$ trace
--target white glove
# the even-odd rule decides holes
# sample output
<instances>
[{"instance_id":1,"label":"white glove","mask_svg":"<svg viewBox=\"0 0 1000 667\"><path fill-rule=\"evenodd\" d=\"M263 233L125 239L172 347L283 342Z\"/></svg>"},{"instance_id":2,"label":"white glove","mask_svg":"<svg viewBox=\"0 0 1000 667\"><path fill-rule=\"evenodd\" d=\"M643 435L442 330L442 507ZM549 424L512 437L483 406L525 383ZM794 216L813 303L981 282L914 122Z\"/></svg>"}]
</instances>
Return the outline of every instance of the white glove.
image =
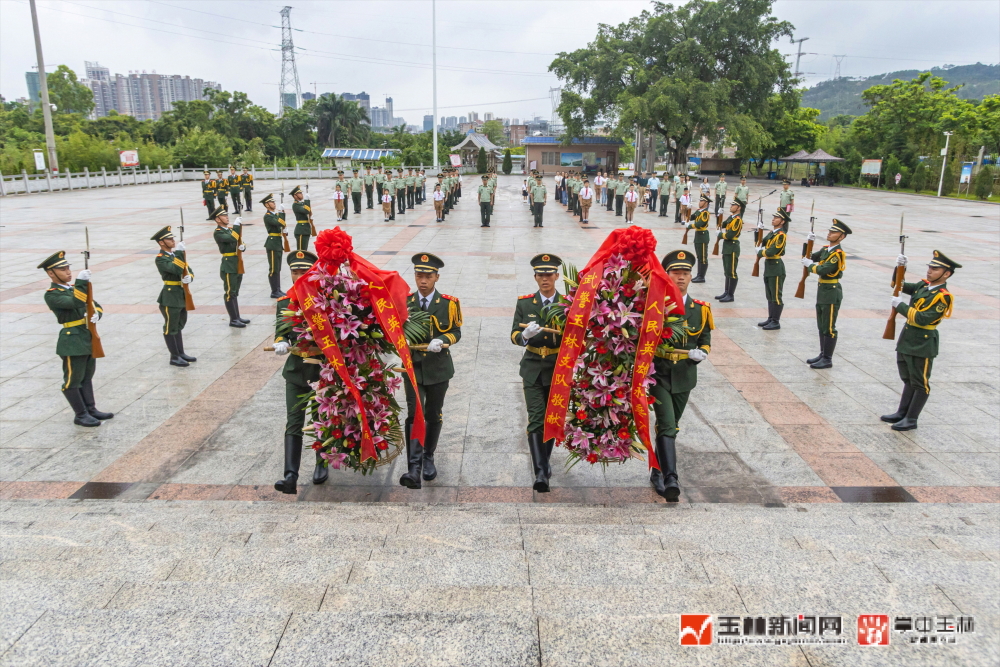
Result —
<instances>
[{"instance_id":1,"label":"white glove","mask_svg":"<svg viewBox=\"0 0 1000 667\"><path fill-rule=\"evenodd\" d=\"M85 269L78 273L77 280L90 281L91 279L91 270Z\"/></svg>"},{"instance_id":2,"label":"white glove","mask_svg":"<svg viewBox=\"0 0 1000 667\"><path fill-rule=\"evenodd\" d=\"M807 240L810 241L814 242L816 239L816 235L812 232L810 232L807 237Z\"/></svg>"},{"instance_id":3,"label":"white glove","mask_svg":"<svg viewBox=\"0 0 1000 667\"><path fill-rule=\"evenodd\" d=\"M694 223L692 222L690 222L685 225L688 229L693 229L694 227Z\"/></svg>"},{"instance_id":4,"label":"white glove","mask_svg":"<svg viewBox=\"0 0 1000 667\"><path fill-rule=\"evenodd\" d=\"M759 253L762 249L762 246L755 246L754 251L755 249L755 253Z\"/></svg>"},{"instance_id":5,"label":"white glove","mask_svg":"<svg viewBox=\"0 0 1000 667\"><path fill-rule=\"evenodd\" d=\"M189 275L186 275L182 276L181 281L184 284L190 284L193 280L193 276Z\"/></svg>"},{"instance_id":6,"label":"white glove","mask_svg":"<svg viewBox=\"0 0 1000 667\"><path fill-rule=\"evenodd\" d=\"M277 211L284 212L285 210L283 203L279 203L276 209Z\"/></svg>"},{"instance_id":7,"label":"white glove","mask_svg":"<svg viewBox=\"0 0 1000 667\"><path fill-rule=\"evenodd\" d=\"M234 225L241 225L242 223L242 218L239 216L235 218Z\"/></svg>"},{"instance_id":8,"label":"white glove","mask_svg":"<svg viewBox=\"0 0 1000 667\"><path fill-rule=\"evenodd\" d=\"M283 355L288 354L289 348L289 344L284 341L274 343L274 350L275 354L280 356Z\"/></svg>"},{"instance_id":9,"label":"white glove","mask_svg":"<svg viewBox=\"0 0 1000 667\"><path fill-rule=\"evenodd\" d=\"M428 344L426 350L427 352L438 353L442 351L443 347L443 341L439 339L432 339Z\"/></svg>"},{"instance_id":10,"label":"white glove","mask_svg":"<svg viewBox=\"0 0 1000 667\"><path fill-rule=\"evenodd\" d=\"M896 309L897 306L905 300L903 296L893 296L891 299L891 305L892 309Z\"/></svg>"},{"instance_id":11,"label":"white glove","mask_svg":"<svg viewBox=\"0 0 1000 667\"><path fill-rule=\"evenodd\" d=\"M536 322L530 322L522 333L522 337L527 340L533 337L541 332L541 326Z\"/></svg>"},{"instance_id":12,"label":"white glove","mask_svg":"<svg viewBox=\"0 0 1000 667\"><path fill-rule=\"evenodd\" d=\"M100 319L100 313L96 312L91 316L90 321L92 323L96 324Z\"/></svg>"},{"instance_id":13,"label":"white glove","mask_svg":"<svg viewBox=\"0 0 1000 667\"><path fill-rule=\"evenodd\" d=\"M813 265L815 263L808 257L803 257L801 260L802 265L807 268Z\"/></svg>"},{"instance_id":14,"label":"white glove","mask_svg":"<svg viewBox=\"0 0 1000 667\"><path fill-rule=\"evenodd\" d=\"M704 361L708 357L707 353L700 349L694 349L689 351L688 356L689 359L696 362Z\"/></svg>"},{"instance_id":15,"label":"white glove","mask_svg":"<svg viewBox=\"0 0 1000 667\"><path fill-rule=\"evenodd\" d=\"M903 254L898 254L896 262L897 266L903 266L903 267L907 266L908 258Z\"/></svg>"},{"instance_id":16,"label":"white glove","mask_svg":"<svg viewBox=\"0 0 1000 667\"><path fill-rule=\"evenodd\" d=\"M180 241L177 241L174 247L175 252L176 251L185 251L186 249L184 242Z\"/></svg>"},{"instance_id":17,"label":"white glove","mask_svg":"<svg viewBox=\"0 0 1000 667\"><path fill-rule=\"evenodd\" d=\"M238 250L241 252L247 251L246 250L246 246L243 244L242 244L238 246Z\"/></svg>"}]
</instances>

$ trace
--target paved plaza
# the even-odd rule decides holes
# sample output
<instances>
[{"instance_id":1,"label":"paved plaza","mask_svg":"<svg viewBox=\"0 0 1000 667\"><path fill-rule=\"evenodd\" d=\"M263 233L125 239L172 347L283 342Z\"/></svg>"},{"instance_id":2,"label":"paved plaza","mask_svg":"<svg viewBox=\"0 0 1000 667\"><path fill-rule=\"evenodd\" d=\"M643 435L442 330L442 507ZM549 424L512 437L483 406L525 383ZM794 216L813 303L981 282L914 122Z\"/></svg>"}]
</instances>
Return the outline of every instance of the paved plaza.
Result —
<instances>
[{"instance_id":1,"label":"paved plaza","mask_svg":"<svg viewBox=\"0 0 1000 667\"><path fill-rule=\"evenodd\" d=\"M304 456L298 497L278 494L285 417L282 357L263 351L275 332L260 206L246 216L246 272L239 300L247 328L228 328L213 232L195 182L0 198L0 664L5 665L710 665L983 665L1000 663L1000 206L841 188L798 188L790 234L782 329L768 332L754 326L767 315L762 280L750 277L755 206L748 210L735 303L719 304L712 298L723 291L722 259L711 256L706 284L692 285L691 296L712 302L716 329L677 439L681 502L669 507L651 490L644 464L565 467L565 450L554 451L551 494L533 493L517 349L509 338L516 297L536 290L528 259L547 251L581 267L622 218L595 207L586 226L550 200L543 229L534 229L516 177L501 177L491 228L482 229L470 174L462 201L445 223L436 223L430 203L384 223L380 210L351 214L345 225L359 254L412 280L411 254L428 250L445 260L438 288L461 299L464 318L436 461L440 476L417 491L401 488L402 456L368 477L334 470L325 486L311 486L312 456ZM908 280L919 279L934 248L964 265L947 284L956 299L954 315L943 323L929 400L916 431L896 433L878 419L898 406L900 389L893 343L883 339L902 211L906 217ZM96 429L78 427L59 389L58 326L42 299L49 282L36 264L60 248L82 270L84 226L90 229L94 294L106 313L99 327L106 353L94 377L98 407L116 415ZM817 353L813 277L803 300L793 298L813 198L820 239L833 216L851 225L834 369L812 370L803 361ZM680 646L681 613L741 616L841 615L848 646ZM169 367L156 300L161 286L151 234L177 222L183 206L194 303L185 332L186 351L199 359L188 368ZM908 645L898 633L890 646L856 646L857 614L975 618L975 632L960 634L953 646ZM669 218L637 211L636 223L654 230L660 255L682 246L671 203ZM330 180L310 184L317 229L335 226ZM260 178L255 199L283 185ZM772 182L751 181L753 197L774 189ZM766 200L765 217L777 206L776 196Z\"/></svg>"}]
</instances>

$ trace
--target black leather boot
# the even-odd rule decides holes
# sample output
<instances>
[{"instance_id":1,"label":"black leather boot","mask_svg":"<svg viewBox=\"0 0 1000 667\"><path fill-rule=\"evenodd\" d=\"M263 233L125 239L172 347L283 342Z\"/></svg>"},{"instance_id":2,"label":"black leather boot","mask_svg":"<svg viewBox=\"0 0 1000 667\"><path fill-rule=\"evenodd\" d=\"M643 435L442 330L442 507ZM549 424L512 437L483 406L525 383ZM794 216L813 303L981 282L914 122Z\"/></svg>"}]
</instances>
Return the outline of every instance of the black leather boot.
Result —
<instances>
[{"instance_id":1,"label":"black leather boot","mask_svg":"<svg viewBox=\"0 0 1000 667\"><path fill-rule=\"evenodd\" d=\"M692 283L705 283L705 275L707 272L707 265L702 263L699 260L698 265L697 273L696 277L691 280Z\"/></svg>"},{"instance_id":2,"label":"black leather boot","mask_svg":"<svg viewBox=\"0 0 1000 667\"><path fill-rule=\"evenodd\" d=\"M714 298L718 300L722 300L729 295L730 278L725 276L724 283L725 287L723 293L714 297Z\"/></svg>"},{"instance_id":3,"label":"black leather boot","mask_svg":"<svg viewBox=\"0 0 1000 667\"><path fill-rule=\"evenodd\" d=\"M230 317L229 325L230 327L239 328L245 328L246 324L239 320L234 306L235 299L223 302Z\"/></svg>"},{"instance_id":4,"label":"black leather boot","mask_svg":"<svg viewBox=\"0 0 1000 667\"><path fill-rule=\"evenodd\" d=\"M656 454L663 480L664 491L661 495L668 502L675 502L679 500L680 491L678 480L675 441L675 437L663 436L658 436L655 442Z\"/></svg>"},{"instance_id":5,"label":"black leather boot","mask_svg":"<svg viewBox=\"0 0 1000 667\"><path fill-rule=\"evenodd\" d=\"M165 342L170 354L170 365L185 367L189 366L188 362L179 356L176 345L175 339L173 335L165 334L164 335Z\"/></svg>"},{"instance_id":6,"label":"black leather boot","mask_svg":"<svg viewBox=\"0 0 1000 667\"><path fill-rule=\"evenodd\" d=\"M826 337L821 333L819 334L820 346L820 354L815 357L807 359L805 363L810 364L810 365L819 361L822 359L825 348L825 341Z\"/></svg>"},{"instance_id":7,"label":"black leather boot","mask_svg":"<svg viewBox=\"0 0 1000 667\"><path fill-rule=\"evenodd\" d=\"M329 476L329 467L321 456L319 450L316 453L316 463L312 479L313 485L320 485L326 482Z\"/></svg>"},{"instance_id":8,"label":"black leather boot","mask_svg":"<svg viewBox=\"0 0 1000 667\"><path fill-rule=\"evenodd\" d=\"M239 311L238 297L233 297L232 301L235 314L235 318L239 321L244 324L250 323L250 320L241 317Z\"/></svg>"},{"instance_id":9,"label":"black leather boot","mask_svg":"<svg viewBox=\"0 0 1000 667\"><path fill-rule=\"evenodd\" d=\"M297 494L297 481L299 472L303 440L302 436L289 435L285 435L284 442L284 458L285 462L284 479L279 481L274 484L274 488L279 491L286 494Z\"/></svg>"},{"instance_id":10,"label":"black leather boot","mask_svg":"<svg viewBox=\"0 0 1000 667\"><path fill-rule=\"evenodd\" d=\"M817 361L817 362L810 364L810 367L816 369L825 369L832 368L832 358L837 341L837 337L826 336L824 340L823 353L822 358Z\"/></svg>"},{"instance_id":11,"label":"black leather boot","mask_svg":"<svg viewBox=\"0 0 1000 667\"><path fill-rule=\"evenodd\" d=\"M548 467L541 433L529 433L528 438L529 450L532 460L534 477L533 488L535 492L549 492L549 478L545 471Z\"/></svg>"},{"instance_id":12,"label":"black leather boot","mask_svg":"<svg viewBox=\"0 0 1000 667\"><path fill-rule=\"evenodd\" d=\"M768 300L767 304L768 310L768 315L766 320L757 323L757 327L764 327L769 324L773 321L774 308L774 304Z\"/></svg>"},{"instance_id":13,"label":"black leather boot","mask_svg":"<svg viewBox=\"0 0 1000 667\"><path fill-rule=\"evenodd\" d=\"M902 420L906 417L909 406L914 394L914 388L909 384L905 384L901 396L899 407L895 413L881 416L881 421L894 424Z\"/></svg>"},{"instance_id":14,"label":"black leather boot","mask_svg":"<svg viewBox=\"0 0 1000 667\"><path fill-rule=\"evenodd\" d=\"M735 290L738 282L738 278L730 278L728 281L727 293L720 299L720 303L733 302L734 298Z\"/></svg>"},{"instance_id":15,"label":"black leather boot","mask_svg":"<svg viewBox=\"0 0 1000 667\"><path fill-rule=\"evenodd\" d=\"M89 413L83 401L80 389L70 388L63 391L65 397L75 413L74 424L87 427L93 427L100 426L101 422Z\"/></svg>"},{"instance_id":16,"label":"black leather boot","mask_svg":"<svg viewBox=\"0 0 1000 667\"><path fill-rule=\"evenodd\" d=\"M661 471L657 468L650 468L650 482L656 493L662 497L665 493L666 489Z\"/></svg>"},{"instance_id":17,"label":"black leather boot","mask_svg":"<svg viewBox=\"0 0 1000 667\"><path fill-rule=\"evenodd\" d=\"M86 380L81 384L80 393L88 413L94 418L102 421L112 419L115 414L100 411L95 408L95 398L92 380Z\"/></svg>"},{"instance_id":18,"label":"black leather boot","mask_svg":"<svg viewBox=\"0 0 1000 667\"><path fill-rule=\"evenodd\" d=\"M437 475L437 471L434 462L433 457L436 450L443 425L442 423L427 423L425 429L425 439L423 457L423 468L422 477L424 481L431 481L435 479Z\"/></svg>"},{"instance_id":19,"label":"black leather boot","mask_svg":"<svg viewBox=\"0 0 1000 667\"><path fill-rule=\"evenodd\" d=\"M773 313L770 322L762 327L763 330L775 330L780 329L780 321L781 313L783 309L783 305L777 304L769 304L769 306L773 305Z\"/></svg>"},{"instance_id":20,"label":"black leather boot","mask_svg":"<svg viewBox=\"0 0 1000 667\"><path fill-rule=\"evenodd\" d=\"M276 273L275 275L269 275L268 278L271 290L270 298L275 299L281 299L284 295L280 287L280 273Z\"/></svg>"},{"instance_id":21,"label":"black leather boot","mask_svg":"<svg viewBox=\"0 0 1000 667\"><path fill-rule=\"evenodd\" d=\"M553 451L555 443L555 439L551 439L542 443L542 450L544 457L546 478L551 478L552 472L550 460L552 451Z\"/></svg>"},{"instance_id":22,"label":"black leather boot","mask_svg":"<svg viewBox=\"0 0 1000 667\"><path fill-rule=\"evenodd\" d=\"M899 431L906 431L916 429L918 425L918 418L927 401L929 394L921 389L914 389L912 398L907 409L905 417L891 426L892 430Z\"/></svg>"},{"instance_id":23,"label":"black leather boot","mask_svg":"<svg viewBox=\"0 0 1000 667\"><path fill-rule=\"evenodd\" d=\"M190 363L197 361L197 358L189 355L185 355L182 334L180 331L178 334L174 335L174 341L178 356L185 361Z\"/></svg>"},{"instance_id":24,"label":"black leather boot","mask_svg":"<svg viewBox=\"0 0 1000 667\"><path fill-rule=\"evenodd\" d=\"M407 441L407 459L408 471L400 477L399 484L411 489L418 489L422 488L421 480L422 474L423 452L424 449L417 439L411 439Z\"/></svg>"}]
</instances>

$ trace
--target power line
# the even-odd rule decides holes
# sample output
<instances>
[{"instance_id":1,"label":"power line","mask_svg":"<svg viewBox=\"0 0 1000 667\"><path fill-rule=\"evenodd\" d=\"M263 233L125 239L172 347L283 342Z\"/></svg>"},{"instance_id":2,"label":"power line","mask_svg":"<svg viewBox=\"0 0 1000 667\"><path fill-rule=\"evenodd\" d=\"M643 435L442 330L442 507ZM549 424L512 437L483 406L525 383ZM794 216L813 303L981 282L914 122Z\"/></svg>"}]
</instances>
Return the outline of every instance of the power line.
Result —
<instances>
[{"instance_id":1,"label":"power line","mask_svg":"<svg viewBox=\"0 0 1000 667\"><path fill-rule=\"evenodd\" d=\"M549 100L549 96L523 99L517 100L497 101L482 103L463 104L447 106L438 106L441 109L480 107L492 105L497 105L532 101ZM394 109L394 111L425 111L431 107L422 107L402 109Z\"/></svg>"}]
</instances>

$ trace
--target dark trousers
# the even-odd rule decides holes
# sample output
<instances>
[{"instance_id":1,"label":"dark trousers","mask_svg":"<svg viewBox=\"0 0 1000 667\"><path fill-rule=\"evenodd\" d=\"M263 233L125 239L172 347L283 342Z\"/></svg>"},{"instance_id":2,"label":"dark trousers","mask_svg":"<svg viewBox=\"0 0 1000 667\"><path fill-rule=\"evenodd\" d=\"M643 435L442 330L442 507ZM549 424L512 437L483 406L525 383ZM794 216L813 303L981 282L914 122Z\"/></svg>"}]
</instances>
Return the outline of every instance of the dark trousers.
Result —
<instances>
[{"instance_id":1,"label":"dark trousers","mask_svg":"<svg viewBox=\"0 0 1000 667\"><path fill-rule=\"evenodd\" d=\"M620 216L622 215L624 200L624 194L615 196L615 215Z\"/></svg>"},{"instance_id":2,"label":"dark trousers","mask_svg":"<svg viewBox=\"0 0 1000 667\"><path fill-rule=\"evenodd\" d=\"M898 371L902 381L916 390L922 391L929 394L930 392L929 379L931 375L933 362L933 358L921 357L903 354L897 352L896 358Z\"/></svg>"},{"instance_id":3,"label":"dark trousers","mask_svg":"<svg viewBox=\"0 0 1000 667\"><path fill-rule=\"evenodd\" d=\"M534 216L534 220L535 224L540 225L543 223L543 214L544 202L537 202L532 205Z\"/></svg>"},{"instance_id":4,"label":"dark trousers","mask_svg":"<svg viewBox=\"0 0 1000 667\"><path fill-rule=\"evenodd\" d=\"M209 218L215 207L215 201L214 197L210 196L206 196L204 199L205 203L208 212Z\"/></svg>"},{"instance_id":5,"label":"dark trousers","mask_svg":"<svg viewBox=\"0 0 1000 667\"><path fill-rule=\"evenodd\" d=\"M438 383L427 385L417 384L426 424L443 424L443 405L449 384L449 380ZM408 376L404 374L404 386L407 408L407 417L405 422L406 426L412 426L415 419L416 397Z\"/></svg>"},{"instance_id":6,"label":"dark trousers","mask_svg":"<svg viewBox=\"0 0 1000 667\"><path fill-rule=\"evenodd\" d=\"M246 189L243 191L245 200L245 209L248 211L252 211L252 192L250 189Z\"/></svg>"},{"instance_id":7,"label":"dark trousers","mask_svg":"<svg viewBox=\"0 0 1000 667\"><path fill-rule=\"evenodd\" d=\"M405 214L406 206L406 195L405 188L401 188L394 191L394 200L396 203L396 212L399 214Z\"/></svg>"},{"instance_id":8,"label":"dark trousers","mask_svg":"<svg viewBox=\"0 0 1000 667\"><path fill-rule=\"evenodd\" d=\"M242 281L243 275L236 273L230 273L220 272L220 276L224 284L224 301L228 301L239 296L239 292Z\"/></svg>"},{"instance_id":9,"label":"dark trousers","mask_svg":"<svg viewBox=\"0 0 1000 667\"><path fill-rule=\"evenodd\" d=\"M415 205L415 193L414 186L407 186L406 190L407 198L407 207L412 209Z\"/></svg>"},{"instance_id":10,"label":"dark trousers","mask_svg":"<svg viewBox=\"0 0 1000 667\"><path fill-rule=\"evenodd\" d=\"M681 201L679 197L675 199L675 223L681 223Z\"/></svg>"},{"instance_id":11,"label":"dark trousers","mask_svg":"<svg viewBox=\"0 0 1000 667\"><path fill-rule=\"evenodd\" d=\"M373 209L373 185L365 185L366 205L367 209ZM381 198L381 193L379 193L379 198Z\"/></svg>"},{"instance_id":12,"label":"dark trousers","mask_svg":"<svg viewBox=\"0 0 1000 667\"><path fill-rule=\"evenodd\" d=\"M296 250L300 250L307 251L309 248L310 234L295 234L296 244Z\"/></svg>"},{"instance_id":13,"label":"dark trousers","mask_svg":"<svg viewBox=\"0 0 1000 667\"><path fill-rule=\"evenodd\" d=\"M216 208L222 208L228 210L228 207L225 194L220 194L216 193Z\"/></svg>"},{"instance_id":14,"label":"dark trousers","mask_svg":"<svg viewBox=\"0 0 1000 667\"><path fill-rule=\"evenodd\" d=\"M523 390L528 418L527 433L535 433L542 434L544 430L544 418L551 385L543 384L541 373L533 384L522 381Z\"/></svg>"},{"instance_id":15,"label":"dark trousers","mask_svg":"<svg viewBox=\"0 0 1000 667\"><path fill-rule=\"evenodd\" d=\"M741 218L744 216L747 205L747 202L741 201L737 199L736 201L739 203L740 207L740 214Z\"/></svg>"},{"instance_id":16,"label":"dark trousers","mask_svg":"<svg viewBox=\"0 0 1000 667\"><path fill-rule=\"evenodd\" d=\"M489 226L490 220L490 202L480 202L481 216L481 226Z\"/></svg>"},{"instance_id":17,"label":"dark trousers","mask_svg":"<svg viewBox=\"0 0 1000 667\"><path fill-rule=\"evenodd\" d=\"M187 316L187 309L180 307L167 307L160 304L159 309L164 319L163 333L166 335L175 335L181 333L186 324Z\"/></svg>"},{"instance_id":18,"label":"dark trousers","mask_svg":"<svg viewBox=\"0 0 1000 667\"><path fill-rule=\"evenodd\" d=\"M613 191L607 190L606 205L607 211L612 211L613 209L615 199L615 195Z\"/></svg>"},{"instance_id":19,"label":"dark trousers","mask_svg":"<svg viewBox=\"0 0 1000 667\"><path fill-rule=\"evenodd\" d=\"M83 383L91 381L96 371L96 359L90 355L79 355L77 356L61 356L63 368L63 383L61 389L63 391L70 389L79 389Z\"/></svg>"},{"instance_id":20,"label":"dark trousers","mask_svg":"<svg viewBox=\"0 0 1000 667\"><path fill-rule=\"evenodd\" d=\"M656 204L658 196L658 190L650 189L649 206L649 212L656 212Z\"/></svg>"},{"instance_id":21,"label":"dark trousers","mask_svg":"<svg viewBox=\"0 0 1000 667\"><path fill-rule=\"evenodd\" d=\"M739 255L735 253L723 253L722 256L725 277L733 279L738 279L737 270L739 259Z\"/></svg>"},{"instance_id":22,"label":"dark trousers","mask_svg":"<svg viewBox=\"0 0 1000 667\"><path fill-rule=\"evenodd\" d=\"M778 305L783 305L782 293L785 276L777 276L764 277L766 301L777 304Z\"/></svg>"},{"instance_id":23,"label":"dark trousers","mask_svg":"<svg viewBox=\"0 0 1000 667\"><path fill-rule=\"evenodd\" d=\"M234 191L230 191L230 195L233 202L234 211L237 215L241 213L242 209L242 204L240 196L241 192L238 190Z\"/></svg>"},{"instance_id":24,"label":"dark trousers","mask_svg":"<svg viewBox=\"0 0 1000 667\"><path fill-rule=\"evenodd\" d=\"M361 211L362 199L362 194L359 190L358 192L352 192L351 196L354 206L354 213L359 215Z\"/></svg>"},{"instance_id":25,"label":"dark trousers","mask_svg":"<svg viewBox=\"0 0 1000 667\"><path fill-rule=\"evenodd\" d=\"M382 197L383 188L381 184L376 182L375 185L376 190L377 194L377 198L381 203Z\"/></svg>"},{"instance_id":26,"label":"dark trousers","mask_svg":"<svg viewBox=\"0 0 1000 667\"><path fill-rule=\"evenodd\" d=\"M268 276L271 276L280 274L281 270L283 255L283 250L279 249L275 250L267 249L266 253L268 261Z\"/></svg>"},{"instance_id":27,"label":"dark trousers","mask_svg":"<svg viewBox=\"0 0 1000 667\"><path fill-rule=\"evenodd\" d=\"M313 391L309 383L319 381L319 365L303 365L301 371L293 374L283 373L285 381L286 425L285 435L302 436L302 432L305 422L308 402L303 400L303 396Z\"/></svg>"},{"instance_id":28,"label":"dark trousers","mask_svg":"<svg viewBox=\"0 0 1000 667\"><path fill-rule=\"evenodd\" d=\"M820 334L832 337L837 337L836 321L839 314L840 303L835 304L816 304L817 323Z\"/></svg>"},{"instance_id":29,"label":"dark trousers","mask_svg":"<svg viewBox=\"0 0 1000 667\"><path fill-rule=\"evenodd\" d=\"M656 436L675 437L679 430L679 423L688 402L690 391L672 393L659 383L649 388L649 394L656 399L653 408L656 419Z\"/></svg>"},{"instance_id":30,"label":"dark trousers","mask_svg":"<svg viewBox=\"0 0 1000 667\"><path fill-rule=\"evenodd\" d=\"M395 220L395 214L396 198L392 196L392 201L390 205L390 220Z\"/></svg>"},{"instance_id":31,"label":"dark trousers","mask_svg":"<svg viewBox=\"0 0 1000 667\"><path fill-rule=\"evenodd\" d=\"M726 196L717 194L715 197L715 207L716 211L722 211L725 204Z\"/></svg>"},{"instance_id":32,"label":"dark trousers","mask_svg":"<svg viewBox=\"0 0 1000 667\"><path fill-rule=\"evenodd\" d=\"M665 194L661 194L659 197L660 201L660 208L659 217L667 217L667 213L669 200L669 191Z\"/></svg>"}]
</instances>

